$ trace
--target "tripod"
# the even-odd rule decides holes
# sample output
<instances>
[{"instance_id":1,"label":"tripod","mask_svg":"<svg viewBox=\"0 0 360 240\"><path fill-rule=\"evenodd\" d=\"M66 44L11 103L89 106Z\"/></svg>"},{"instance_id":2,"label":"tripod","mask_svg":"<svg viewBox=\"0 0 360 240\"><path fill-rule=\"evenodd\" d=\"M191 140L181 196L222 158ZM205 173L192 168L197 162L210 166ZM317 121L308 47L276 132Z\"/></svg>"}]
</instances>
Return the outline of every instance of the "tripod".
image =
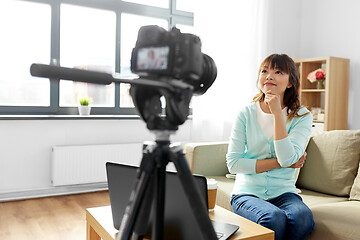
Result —
<instances>
[{"instance_id":1,"label":"tripod","mask_svg":"<svg viewBox=\"0 0 360 240\"><path fill-rule=\"evenodd\" d=\"M80 70L40 64L32 64L30 71L33 76L72 80L76 81L103 84L108 84L112 82L129 83L131 84L130 92L133 102L141 117L146 123L149 130L155 131L157 141L149 143L145 143L143 149L143 155L134 187L124 214L116 240L128 239L132 236L133 239L141 239L146 232L152 203L154 204L155 212L153 216L152 235L152 239L160 240L163 239L166 165L170 162L174 163L181 183L191 207L198 226L203 235L203 239L215 240L217 237L211 222L208 216L206 205L201 199L199 190L196 186L182 149L180 145L171 144L169 139L170 133L177 130L179 125L183 124L186 120L189 113L189 104L194 91L194 87L187 83L166 77L160 77L155 80L149 79L138 79L130 81L125 79L119 79L113 78L110 74ZM160 98L163 96L166 100L166 116L163 116ZM209 71L215 74L204 77L213 80L201 91L206 91L216 77L216 71ZM142 199L152 199L145 203ZM200 85L204 85L202 81L199 81ZM216 69L214 64L213 68Z\"/></svg>"},{"instance_id":2,"label":"tripod","mask_svg":"<svg viewBox=\"0 0 360 240\"><path fill-rule=\"evenodd\" d=\"M152 203L155 204L152 229L152 239L163 239L164 215L164 206L166 166L169 162L173 162L177 170L177 174L184 190L200 229L203 234L204 239L217 239L216 234L209 218L207 209L200 197L200 193L196 186L182 149L181 145L177 144L170 144L169 138L170 132L166 131L155 132L156 138L156 142L145 142L144 144L142 161L138 170L137 176L133 190L119 229L119 232L116 239L129 239L134 231L133 239L141 239L146 232ZM141 200L146 199L146 202Z\"/></svg>"}]
</instances>

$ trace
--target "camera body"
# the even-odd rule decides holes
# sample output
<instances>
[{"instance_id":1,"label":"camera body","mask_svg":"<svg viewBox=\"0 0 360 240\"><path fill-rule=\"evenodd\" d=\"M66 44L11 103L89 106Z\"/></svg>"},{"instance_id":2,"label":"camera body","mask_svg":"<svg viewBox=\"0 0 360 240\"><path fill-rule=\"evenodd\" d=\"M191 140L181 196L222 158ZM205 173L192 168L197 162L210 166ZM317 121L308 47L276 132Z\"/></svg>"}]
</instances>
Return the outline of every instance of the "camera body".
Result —
<instances>
[{"instance_id":1,"label":"camera body","mask_svg":"<svg viewBox=\"0 0 360 240\"><path fill-rule=\"evenodd\" d=\"M201 78L203 71L203 55L201 51L201 43L200 38L194 35L182 33L175 27L168 31L158 26L152 25L140 27L136 44L136 45L132 52L131 63L131 70L140 76L156 78L162 76L188 81L198 80Z\"/></svg>"}]
</instances>

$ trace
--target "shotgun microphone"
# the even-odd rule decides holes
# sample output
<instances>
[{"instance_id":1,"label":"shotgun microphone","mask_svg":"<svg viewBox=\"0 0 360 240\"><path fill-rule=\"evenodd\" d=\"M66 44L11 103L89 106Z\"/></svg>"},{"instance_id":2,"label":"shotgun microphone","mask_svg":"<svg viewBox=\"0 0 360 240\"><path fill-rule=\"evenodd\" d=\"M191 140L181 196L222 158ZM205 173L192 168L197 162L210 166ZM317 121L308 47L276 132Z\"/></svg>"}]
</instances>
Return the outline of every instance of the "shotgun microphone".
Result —
<instances>
[{"instance_id":1,"label":"shotgun microphone","mask_svg":"<svg viewBox=\"0 0 360 240\"><path fill-rule=\"evenodd\" d=\"M32 76L52 79L56 79L69 80L73 81L90 83L106 85L113 83L111 82L123 83L140 86L143 86L151 88L156 88L165 89L171 92L176 92L176 89L194 89L191 85L177 81L170 81L166 79L161 79L157 80L141 78L127 78L102 72L85 70L80 69L63 67L43 64L33 63L30 68L30 72Z\"/></svg>"},{"instance_id":2,"label":"shotgun microphone","mask_svg":"<svg viewBox=\"0 0 360 240\"><path fill-rule=\"evenodd\" d=\"M30 68L30 72L32 76L51 78L57 79L70 80L82 82L92 83L99 84L104 84L106 85L111 84L115 80L112 75L107 73L94 71L84 70L79 69L62 67L50 65L40 64L32 64Z\"/></svg>"}]
</instances>

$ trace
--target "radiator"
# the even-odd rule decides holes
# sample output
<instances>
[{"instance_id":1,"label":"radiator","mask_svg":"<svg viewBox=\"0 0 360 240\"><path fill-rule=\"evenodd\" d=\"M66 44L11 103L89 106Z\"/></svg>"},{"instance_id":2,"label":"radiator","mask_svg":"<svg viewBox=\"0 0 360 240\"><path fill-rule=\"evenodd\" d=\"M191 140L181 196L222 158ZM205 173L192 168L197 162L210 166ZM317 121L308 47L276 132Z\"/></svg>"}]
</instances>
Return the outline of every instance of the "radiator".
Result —
<instances>
[{"instance_id":1,"label":"radiator","mask_svg":"<svg viewBox=\"0 0 360 240\"><path fill-rule=\"evenodd\" d=\"M138 166L141 161L142 153L142 143L133 143L129 144L92 145L66 146L52 146L51 169L52 186L58 186L82 184L105 182L107 181L105 165L106 162L112 162L121 163Z\"/></svg>"}]
</instances>

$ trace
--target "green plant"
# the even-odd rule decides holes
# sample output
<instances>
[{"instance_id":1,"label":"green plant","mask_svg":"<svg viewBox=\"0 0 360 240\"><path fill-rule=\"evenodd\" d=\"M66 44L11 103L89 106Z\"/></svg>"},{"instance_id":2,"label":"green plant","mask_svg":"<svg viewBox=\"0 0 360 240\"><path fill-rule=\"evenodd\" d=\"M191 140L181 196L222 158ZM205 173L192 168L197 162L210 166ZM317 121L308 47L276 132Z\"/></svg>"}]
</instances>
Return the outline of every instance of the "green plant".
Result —
<instances>
[{"instance_id":1,"label":"green plant","mask_svg":"<svg viewBox=\"0 0 360 240\"><path fill-rule=\"evenodd\" d=\"M88 106L90 104L91 100L89 97L83 97L79 99L79 102L81 106Z\"/></svg>"}]
</instances>

